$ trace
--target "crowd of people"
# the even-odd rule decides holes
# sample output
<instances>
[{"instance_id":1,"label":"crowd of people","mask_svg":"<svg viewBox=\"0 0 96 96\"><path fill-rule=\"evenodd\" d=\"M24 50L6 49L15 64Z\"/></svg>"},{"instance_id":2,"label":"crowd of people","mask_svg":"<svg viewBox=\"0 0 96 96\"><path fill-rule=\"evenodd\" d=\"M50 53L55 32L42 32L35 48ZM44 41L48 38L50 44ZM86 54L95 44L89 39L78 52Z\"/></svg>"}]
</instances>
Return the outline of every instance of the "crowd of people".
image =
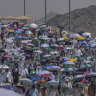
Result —
<instances>
[{"instance_id":1,"label":"crowd of people","mask_svg":"<svg viewBox=\"0 0 96 96\"><path fill-rule=\"evenodd\" d=\"M63 28L45 25L45 24L39 25L33 24L35 23L30 24L26 24L15 22L14 23L6 24L1 24L0 43L0 87L7 88L5 89L13 90L23 96L95 96L95 79L96 75L95 71L96 53L96 39L91 37L91 33L89 32L83 32L83 31L78 33L68 32L63 29Z\"/></svg>"}]
</instances>

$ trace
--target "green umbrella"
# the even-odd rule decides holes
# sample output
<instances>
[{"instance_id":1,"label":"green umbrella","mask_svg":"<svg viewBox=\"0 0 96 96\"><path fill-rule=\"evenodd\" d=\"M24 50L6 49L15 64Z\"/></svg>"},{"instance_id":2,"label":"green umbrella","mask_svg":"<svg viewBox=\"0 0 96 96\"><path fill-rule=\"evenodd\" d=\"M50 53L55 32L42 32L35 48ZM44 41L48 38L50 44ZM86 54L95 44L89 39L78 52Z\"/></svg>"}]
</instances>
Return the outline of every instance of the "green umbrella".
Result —
<instances>
[{"instance_id":1,"label":"green umbrella","mask_svg":"<svg viewBox=\"0 0 96 96\"><path fill-rule=\"evenodd\" d=\"M89 85L82 82L77 82L73 84L74 86L78 85L82 86L86 86Z\"/></svg>"},{"instance_id":2,"label":"green umbrella","mask_svg":"<svg viewBox=\"0 0 96 96\"><path fill-rule=\"evenodd\" d=\"M72 67L68 67L70 68L67 67L66 68L62 68L61 71L68 72L76 71L76 68Z\"/></svg>"},{"instance_id":3,"label":"green umbrella","mask_svg":"<svg viewBox=\"0 0 96 96\"><path fill-rule=\"evenodd\" d=\"M29 30L29 28L27 27L22 27L23 30Z\"/></svg>"}]
</instances>

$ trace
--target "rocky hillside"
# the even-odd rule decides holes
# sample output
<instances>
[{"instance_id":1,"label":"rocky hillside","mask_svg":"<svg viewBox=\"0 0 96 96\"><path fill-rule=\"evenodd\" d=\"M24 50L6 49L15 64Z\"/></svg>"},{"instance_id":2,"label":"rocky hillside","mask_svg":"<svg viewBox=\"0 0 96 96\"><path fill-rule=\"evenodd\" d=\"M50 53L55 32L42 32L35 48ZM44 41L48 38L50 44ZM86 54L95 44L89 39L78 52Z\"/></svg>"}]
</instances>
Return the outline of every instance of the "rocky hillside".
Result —
<instances>
[{"instance_id":1,"label":"rocky hillside","mask_svg":"<svg viewBox=\"0 0 96 96\"><path fill-rule=\"evenodd\" d=\"M47 21L56 16L58 13L51 11L53 12L51 12L48 14L47 15ZM40 18L40 19L35 21L36 24L40 24L45 22L45 17L44 17Z\"/></svg>"},{"instance_id":2,"label":"rocky hillside","mask_svg":"<svg viewBox=\"0 0 96 96\"><path fill-rule=\"evenodd\" d=\"M92 32L92 34L96 36L96 32L95 34L96 30L96 5L93 5L87 8L78 9L71 12L71 31L76 32L84 31L91 32ZM61 15L57 15L48 21L48 24L58 26L59 25L60 26L64 26L65 30L68 30L69 24L68 26L69 22L68 24L69 20L68 21L69 17L69 14L67 13L68 14Z\"/></svg>"}]
</instances>

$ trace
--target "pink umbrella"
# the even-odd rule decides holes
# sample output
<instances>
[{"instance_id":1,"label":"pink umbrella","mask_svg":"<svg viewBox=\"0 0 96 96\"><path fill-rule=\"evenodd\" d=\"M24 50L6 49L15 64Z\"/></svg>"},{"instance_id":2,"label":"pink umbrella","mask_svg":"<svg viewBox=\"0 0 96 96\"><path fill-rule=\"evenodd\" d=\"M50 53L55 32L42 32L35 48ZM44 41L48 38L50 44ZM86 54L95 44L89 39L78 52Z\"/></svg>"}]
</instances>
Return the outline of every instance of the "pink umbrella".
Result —
<instances>
[{"instance_id":1,"label":"pink umbrella","mask_svg":"<svg viewBox=\"0 0 96 96\"><path fill-rule=\"evenodd\" d=\"M24 31L23 29L19 29L17 30Z\"/></svg>"},{"instance_id":2,"label":"pink umbrella","mask_svg":"<svg viewBox=\"0 0 96 96\"><path fill-rule=\"evenodd\" d=\"M12 58L12 56L8 55L4 55L4 57L9 58L13 59Z\"/></svg>"},{"instance_id":3,"label":"pink umbrella","mask_svg":"<svg viewBox=\"0 0 96 96\"><path fill-rule=\"evenodd\" d=\"M60 46L56 47L58 50L63 50L64 47Z\"/></svg>"}]
</instances>

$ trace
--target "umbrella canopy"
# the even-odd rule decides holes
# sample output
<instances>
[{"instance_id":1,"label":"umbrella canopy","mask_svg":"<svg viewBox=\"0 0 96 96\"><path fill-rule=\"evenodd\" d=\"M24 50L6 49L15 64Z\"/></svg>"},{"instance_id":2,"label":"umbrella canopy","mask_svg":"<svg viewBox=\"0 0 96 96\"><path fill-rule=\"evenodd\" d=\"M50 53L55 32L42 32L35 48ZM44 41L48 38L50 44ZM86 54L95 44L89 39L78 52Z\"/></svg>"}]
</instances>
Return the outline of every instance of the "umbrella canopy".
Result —
<instances>
[{"instance_id":1,"label":"umbrella canopy","mask_svg":"<svg viewBox=\"0 0 96 96\"><path fill-rule=\"evenodd\" d=\"M76 33L74 33L69 36L71 38L75 38L80 37L80 35Z\"/></svg>"},{"instance_id":2,"label":"umbrella canopy","mask_svg":"<svg viewBox=\"0 0 96 96\"><path fill-rule=\"evenodd\" d=\"M42 44L41 47L46 48L50 46L47 44Z\"/></svg>"},{"instance_id":3,"label":"umbrella canopy","mask_svg":"<svg viewBox=\"0 0 96 96\"><path fill-rule=\"evenodd\" d=\"M82 86L86 86L88 85L82 82L78 82L73 84L75 87L77 85Z\"/></svg>"},{"instance_id":4,"label":"umbrella canopy","mask_svg":"<svg viewBox=\"0 0 96 96\"><path fill-rule=\"evenodd\" d=\"M51 85L54 86L58 86L59 82L60 81L52 80L50 81L49 81L45 84L49 86Z\"/></svg>"},{"instance_id":5,"label":"umbrella canopy","mask_svg":"<svg viewBox=\"0 0 96 96\"><path fill-rule=\"evenodd\" d=\"M16 30L12 29L9 29L8 32L14 32Z\"/></svg>"},{"instance_id":6,"label":"umbrella canopy","mask_svg":"<svg viewBox=\"0 0 96 96\"><path fill-rule=\"evenodd\" d=\"M41 77L37 76L33 76L29 78L31 79L30 80L34 81L34 82L42 80L41 79Z\"/></svg>"},{"instance_id":7,"label":"umbrella canopy","mask_svg":"<svg viewBox=\"0 0 96 96\"><path fill-rule=\"evenodd\" d=\"M47 71L40 71L36 73L37 75L41 76L45 74L51 74L51 72Z\"/></svg>"},{"instance_id":8,"label":"umbrella canopy","mask_svg":"<svg viewBox=\"0 0 96 96\"><path fill-rule=\"evenodd\" d=\"M27 83L31 83L33 82L29 79L27 78L23 78L18 81L22 82Z\"/></svg>"},{"instance_id":9,"label":"umbrella canopy","mask_svg":"<svg viewBox=\"0 0 96 96\"><path fill-rule=\"evenodd\" d=\"M3 88L0 88L0 94L3 96L23 96L18 94L12 90L8 90Z\"/></svg>"},{"instance_id":10,"label":"umbrella canopy","mask_svg":"<svg viewBox=\"0 0 96 96\"><path fill-rule=\"evenodd\" d=\"M57 41L64 41L64 38L58 38Z\"/></svg>"},{"instance_id":11,"label":"umbrella canopy","mask_svg":"<svg viewBox=\"0 0 96 96\"><path fill-rule=\"evenodd\" d=\"M6 65L0 65L0 69L8 69L11 68Z\"/></svg>"},{"instance_id":12,"label":"umbrella canopy","mask_svg":"<svg viewBox=\"0 0 96 96\"><path fill-rule=\"evenodd\" d=\"M85 32L81 35L85 36L89 36L90 38L91 34L90 32Z\"/></svg>"},{"instance_id":13,"label":"umbrella canopy","mask_svg":"<svg viewBox=\"0 0 96 96\"><path fill-rule=\"evenodd\" d=\"M67 37L66 37L62 37L66 40L70 39Z\"/></svg>"},{"instance_id":14,"label":"umbrella canopy","mask_svg":"<svg viewBox=\"0 0 96 96\"><path fill-rule=\"evenodd\" d=\"M30 27L34 29L37 29L38 25L34 23L33 23L29 25L31 26Z\"/></svg>"},{"instance_id":15,"label":"umbrella canopy","mask_svg":"<svg viewBox=\"0 0 96 96\"><path fill-rule=\"evenodd\" d=\"M22 33L22 31L21 30L17 30L13 33L18 34Z\"/></svg>"},{"instance_id":16,"label":"umbrella canopy","mask_svg":"<svg viewBox=\"0 0 96 96\"><path fill-rule=\"evenodd\" d=\"M71 61L67 61L63 63L68 64L75 65L75 63Z\"/></svg>"},{"instance_id":17,"label":"umbrella canopy","mask_svg":"<svg viewBox=\"0 0 96 96\"><path fill-rule=\"evenodd\" d=\"M84 40L86 38L82 37L77 37L77 40Z\"/></svg>"},{"instance_id":18,"label":"umbrella canopy","mask_svg":"<svg viewBox=\"0 0 96 96\"><path fill-rule=\"evenodd\" d=\"M13 43L13 40L9 38L5 40L7 43Z\"/></svg>"},{"instance_id":19,"label":"umbrella canopy","mask_svg":"<svg viewBox=\"0 0 96 96\"><path fill-rule=\"evenodd\" d=\"M73 68L69 68L65 67L67 68L62 68L61 71L68 72L76 71L76 68L72 67Z\"/></svg>"},{"instance_id":20,"label":"umbrella canopy","mask_svg":"<svg viewBox=\"0 0 96 96\"><path fill-rule=\"evenodd\" d=\"M77 60L75 59L68 59L70 60L68 61L77 62Z\"/></svg>"}]
</instances>

